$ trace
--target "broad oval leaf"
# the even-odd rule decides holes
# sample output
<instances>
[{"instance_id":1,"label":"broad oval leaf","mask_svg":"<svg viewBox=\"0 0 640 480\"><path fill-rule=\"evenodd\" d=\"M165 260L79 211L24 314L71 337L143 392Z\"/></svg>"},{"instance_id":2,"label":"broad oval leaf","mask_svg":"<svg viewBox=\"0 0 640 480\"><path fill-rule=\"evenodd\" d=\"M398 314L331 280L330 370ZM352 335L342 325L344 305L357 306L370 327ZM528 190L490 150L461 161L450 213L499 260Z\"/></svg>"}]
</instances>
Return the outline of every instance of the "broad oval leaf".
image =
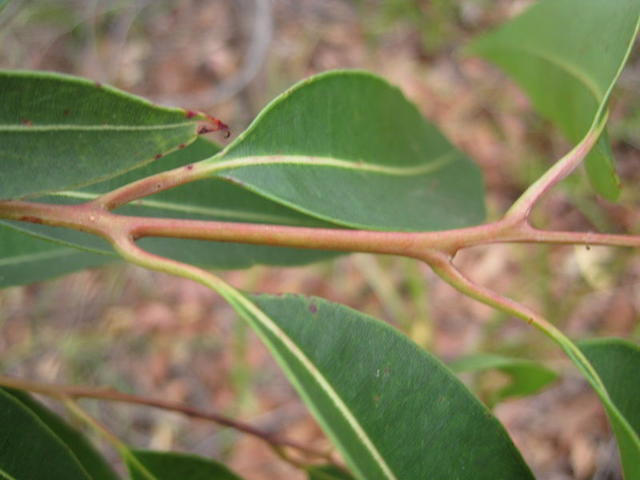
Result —
<instances>
[{"instance_id":1,"label":"broad oval leaf","mask_svg":"<svg viewBox=\"0 0 640 480\"><path fill-rule=\"evenodd\" d=\"M540 363L527 359L507 357L492 354L480 353L463 357L449 364L449 368L456 373L464 373L468 372L477 373L485 372L489 370L497 370L507 375L510 380L508 384L488 392L482 392L482 397L491 409L498 403L508 398L526 396L536 393L558 378L558 374Z\"/></svg>"},{"instance_id":2,"label":"broad oval leaf","mask_svg":"<svg viewBox=\"0 0 640 480\"><path fill-rule=\"evenodd\" d=\"M64 420L55 413L34 399L25 392L13 389L3 388L4 392L14 397L20 404L38 417L72 452L76 458L87 472L92 480L116 480L119 478L111 467L107 462L83 434L71 426Z\"/></svg>"},{"instance_id":3,"label":"broad oval leaf","mask_svg":"<svg viewBox=\"0 0 640 480\"><path fill-rule=\"evenodd\" d=\"M193 455L175 452L165 452L133 449L126 452L125 458L132 480L240 480L242 479L221 463L205 458Z\"/></svg>"},{"instance_id":4,"label":"broad oval leaf","mask_svg":"<svg viewBox=\"0 0 640 480\"><path fill-rule=\"evenodd\" d=\"M379 77L360 71L334 71L315 76L296 85L269 104L254 121L251 126L209 164L210 172L275 201L318 218L344 226L367 229L416 231L448 229L480 223L484 220L483 185L479 169L461 152L453 147L438 130L424 119L414 105L397 89Z\"/></svg>"},{"instance_id":5,"label":"broad oval leaf","mask_svg":"<svg viewBox=\"0 0 640 480\"><path fill-rule=\"evenodd\" d=\"M11 395L0 388L0 477L13 480L91 480L90 476L72 452L54 432L40 418Z\"/></svg>"},{"instance_id":6,"label":"broad oval leaf","mask_svg":"<svg viewBox=\"0 0 640 480\"><path fill-rule=\"evenodd\" d=\"M196 137L196 124L201 118L184 110L158 107L145 100L85 79L55 73L28 71L0 71L0 200L12 199L55 191L99 181L122 173L144 164L182 144L191 143Z\"/></svg>"},{"instance_id":7,"label":"broad oval leaf","mask_svg":"<svg viewBox=\"0 0 640 480\"><path fill-rule=\"evenodd\" d=\"M601 338L581 342L577 344L593 366L604 384L607 394L611 401L612 405L604 404L613 427L619 447L623 469L627 480L634 480L640 478L640 415L640 384L638 375L640 371L640 347L628 341L615 338Z\"/></svg>"},{"instance_id":8,"label":"broad oval leaf","mask_svg":"<svg viewBox=\"0 0 640 480\"><path fill-rule=\"evenodd\" d=\"M640 19L640 0L542 0L535 3L521 15L501 27L496 31L482 37L471 46L471 52L482 56L493 62L515 79L527 93L538 111L556 124L570 141L578 143L595 123L596 116L606 102L628 56L638 31ZM596 191L609 199L616 199L619 193L619 185L608 141L605 133L586 160L587 172Z\"/></svg>"},{"instance_id":9,"label":"broad oval leaf","mask_svg":"<svg viewBox=\"0 0 640 480\"><path fill-rule=\"evenodd\" d=\"M372 479L470 478L477 479L532 479L532 474L500 423L443 364L386 324L344 306L321 299L291 295L277 296L262 295L247 297L225 287L220 290L241 315L250 323L270 349L308 406L345 458L357 478Z\"/></svg>"}]
</instances>

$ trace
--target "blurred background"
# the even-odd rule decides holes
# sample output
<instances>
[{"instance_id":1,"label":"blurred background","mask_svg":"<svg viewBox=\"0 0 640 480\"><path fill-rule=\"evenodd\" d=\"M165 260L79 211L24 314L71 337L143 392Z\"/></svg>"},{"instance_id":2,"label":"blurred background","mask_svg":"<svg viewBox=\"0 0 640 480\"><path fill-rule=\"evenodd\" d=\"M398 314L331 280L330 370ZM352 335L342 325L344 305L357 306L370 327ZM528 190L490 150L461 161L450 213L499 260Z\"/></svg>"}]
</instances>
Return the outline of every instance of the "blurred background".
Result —
<instances>
[{"instance_id":1,"label":"blurred background","mask_svg":"<svg viewBox=\"0 0 640 480\"><path fill-rule=\"evenodd\" d=\"M0 68L49 70L85 76L168 105L203 110L230 124L234 139L265 104L294 83L310 75L339 67L371 70L398 85L411 100L484 170L490 219L496 219L525 188L570 147L547 123L533 112L525 96L496 69L478 59L464 56L464 46L473 38L521 11L530 1L493 0L12 0L0 14ZM50 282L0 291L0 368L3 373L46 382L113 387L135 394L183 402L205 410L214 410L320 448L329 444L262 345L219 297L192 282L117 264L106 268L74 274ZM481 351L540 360L563 376L538 395L504 401L494 408L539 479L620 479L614 442L598 400L554 345L531 328L461 296L424 267L410 260L357 254L302 268L255 268L221 274L238 288L262 292L293 292L323 296L389 322L447 362ZM640 255L629 249L497 245L462 252L456 263L473 278L540 311L573 338L617 336L640 340ZM613 204L593 196L584 174L579 171L548 195L534 213L535 224L543 228L640 234L640 56L636 48L614 95L611 135L624 190L620 202ZM249 480L305 478L258 440L218 426L150 408L84 400L80 404L124 440L140 448L181 450L221 459ZM504 376L492 372L464 379L485 399L506 383Z\"/></svg>"}]
</instances>

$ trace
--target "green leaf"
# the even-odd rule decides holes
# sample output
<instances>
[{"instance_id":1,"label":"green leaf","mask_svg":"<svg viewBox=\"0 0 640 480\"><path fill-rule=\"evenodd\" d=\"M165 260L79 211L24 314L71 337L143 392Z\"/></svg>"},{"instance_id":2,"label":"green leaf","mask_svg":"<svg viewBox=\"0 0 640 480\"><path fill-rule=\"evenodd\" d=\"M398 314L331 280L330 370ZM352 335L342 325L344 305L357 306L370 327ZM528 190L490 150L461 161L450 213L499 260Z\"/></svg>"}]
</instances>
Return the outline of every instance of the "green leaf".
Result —
<instances>
[{"instance_id":1,"label":"green leaf","mask_svg":"<svg viewBox=\"0 0 640 480\"><path fill-rule=\"evenodd\" d=\"M378 77L360 71L334 71L312 77L298 84L271 102L259 115L248 129L215 158L209 161L209 172L289 207L321 219L344 226L368 229L416 231L454 228L480 223L485 219L483 187L480 171L463 153L453 147L436 128L426 121L414 105L407 100L399 90Z\"/></svg>"},{"instance_id":2,"label":"green leaf","mask_svg":"<svg viewBox=\"0 0 640 480\"><path fill-rule=\"evenodd\" d=\"M312 466L307 469L308 476L308 480L353 480L353 477L344 471L334 466L330 465L324 465L320 466Z\"/></svg>"},{"instance_id":3,"label":"green leaf","mask_svg":"<svg viewBox=\"0 0 640 480\"><path fill-rule=\"evenodd\" d=\"M106 461L82 433L73 428L67 423L63 419L26 393L18 390L3 388L4 392L14 397L20 404L38 417L71 451L82 465L92 480L116 480L119 478Z\"/></svg>"},{"instance_id":4,"label":"green leaf","mask_svg":"<svg viewBox=\"0 0 640 480\"><path fill-rule=\"evenodd\" d=\"M196 123L201 117L188 114L184 110L157 107L145 100L88 80L55 73L19 71L0 71L0 199L11 199L54 191L91 183L115 176L142 165L182 144L191 143L196 137Z\"/></svg>"},{"instance_id":5,"label":"green leaf","mask_svg":"<svg viewBox=\"0 0 640 480\"><path fill-rule=\"evenodd\" d=\"M605 110L612 89L625 63L638 31L640 19L640 0L543 0L537 2L522 14L496 31L482 37L471 46L471 52L482 56L493 62L514 78L530 97L534 105L541 114L555 123L571 142L578 143L596 123ZM586 160L588 176L597 192L609 199L616 199L619 194L619 185L606 133Z\"/></svg>"},{"instance_id":6,"label":"green leaf","mask_svg":"<svg viewBox=\"0 0 640 480\"><path fill-rule=\"evenodd\" d=\"M477 373L489 370L498 370L509 376L510 383L492 392L486 397L486 401L490 408L507 398L531 395L543 389L557 378L557 373L541 364L530 360L506 357L490 354L474 354L459 359L449 364L449 368L456 373L471 372Z\"/></svg>"},{"instance_id":7,"label":"green leaf","mask_svg":"<svg viewBox=\"0 0 640 480\"><path fill-rule=\"evenodd\" d=\"M91 480L90 476L73 453L63 442L38 416L23 405L13 396L0 388L0 477L9 480Z\"/></svg>"},{"instance_id":8,"label":"green leaf","mask_svg":"<svg viewBox=\"0 0 640 480\"><path fill-rule=\"evenodd\" d=\"M637 345L625 340L613 338L602 338L578 342L579 347L593 366L603 382L612 405L605 405L617 439L626 480L633 480L640 479L640 426L640 384L638 375L640 371L640 349Z\"/></svg>"},{"instance_id":9,"label":"green leaf","mask_svg":"<svg viewBox=\"0 0 640 480\"><path fill-rule=\"evenodd\" d=\"M110 262L118 261L115 257L96 254L91 252L82 251L26 234L13 226L21 227L25 224L12 223L0 221L0 288L27 284L52 278L76 271L101 266Z\"/></svg>"},{"instance_id":10,"label":"green leaf","mask_svg":"<svg viewBox=\"0 0 640 480\"><path fill-rule=\"evenodd\" d=\"M176 480L180 479L189 480L242 480L235 474L224 465L209 459L188 454L173 452L163 452L143 450L129 450L125 458L132 480Z\"/></svg>"},{"instance_id":11,"label":"green leaf","mask_svg":"<svg viewBox=\"0 0 640 480\"><path fill-rule=\"evenodd\" d=\"M349 308L320 299L291 295L246 297L227 286L217 289L252 326L267 345L319 422L341 452L358 479L419 479L426 478L521 479L534 478L499 422L444 365L390 326Z\"/></svg>"}]
</instances>

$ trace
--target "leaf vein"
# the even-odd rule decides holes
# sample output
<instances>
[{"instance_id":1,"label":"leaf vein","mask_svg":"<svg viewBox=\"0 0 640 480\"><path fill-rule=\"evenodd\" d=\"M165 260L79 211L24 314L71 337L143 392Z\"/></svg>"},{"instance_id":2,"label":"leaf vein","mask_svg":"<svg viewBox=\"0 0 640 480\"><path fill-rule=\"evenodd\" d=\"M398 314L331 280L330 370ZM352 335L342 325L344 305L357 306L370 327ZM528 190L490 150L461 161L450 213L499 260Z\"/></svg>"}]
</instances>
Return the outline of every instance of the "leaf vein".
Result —
<instances>
[{"instance_id":1,"label":"leaf vein","mask_svg":"<svg viewBox=\"0 0 640 480\"><path fill-rule=\"evenodd\" d=\"M452 150L427 163L409 166L390 166L354 161L350 161L326 157L321 157L293 155L252 156L212 163L206 169L207 173L211 174L227 170L257 166L284 164L289 165L304 165L339 168L343 169L376 173L394 176L409 176L430 174L443 168L460 156L460 152Z\"/></svg>"}]
</instances>

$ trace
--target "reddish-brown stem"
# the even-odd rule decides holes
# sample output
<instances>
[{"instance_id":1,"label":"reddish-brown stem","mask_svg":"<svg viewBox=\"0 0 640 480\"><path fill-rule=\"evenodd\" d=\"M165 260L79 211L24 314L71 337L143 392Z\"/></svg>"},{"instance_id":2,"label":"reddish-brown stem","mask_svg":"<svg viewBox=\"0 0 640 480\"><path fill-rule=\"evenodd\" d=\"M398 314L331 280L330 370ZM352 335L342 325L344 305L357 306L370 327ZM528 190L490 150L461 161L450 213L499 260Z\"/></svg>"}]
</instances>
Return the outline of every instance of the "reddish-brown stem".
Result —
<instances>
[{"instance_id":1,"label":"reddish-brown stem","mask_svg":"<svg viewBox=\"0 0 640 480\"><path fill-rule=\"evenodd\" d=\"M100 196L95 199L91 203L107 210L112 210L131 202L137 199L146 197L159 192L167 190L201 179L203 174L201 163L194 163L156 174L131 183Z\"/></svg>"},{"instance_id":2,"label":"reddish-brown stem","mask_svg":"<svg viewBox=\"0 0 640 480\"><path fill-rule=\"evenodd\" d=\"M350 252L364 252L420 258L428 251L440 251L452 255L460 249L484 244L513 242L524 243L544 243L640 247L640 236L578 232L546 231L533 228L526 223L513 224L504 220L479 226L436 232L387 232L358 230L299 227L274 225L125 216L106 211L94 203L66 206L14 201L0 203L0 218L25 221L75 229L98 235L108 240L118 235L126 235L134 239L150 236L193 239L312 249L319 249Z\"/></svg>"},{"instance_id":3,"label":"reddish-brown stem","mask_svg":"<svg viewBox=\"0 0 640 480\"><path fill-rule=\"evenodd\" d=\"M207 412L178 403L135 395L127 394L111 388L93 388L78 386L58 385L29 381L10 377L0 376L0 385L41 394L55 398L68 397L73 399L86 398L142 405L180 413L189 417L213 422L259 438L271 445L293 448L312 457L321 458L332 461L328 453L311 448L296 441L263 431L246 423L212 412Z\"/></svg>"},{"instance_id":4,"label":"reddish-brown stem","mask_svg":"<svg viewBox=\"0 0 640 480\"><path fill-rule=\"evenodd\" d=\"M555 185L565 178L579 166L600 137L606 123L607 115L603 115L598 124L588 132L581 142L572 149L569 153L559 160L525 191L518 200L514 203L506 214L504 219L510 219L516 222L523 222L527 220L533 207L543 195Z\"/></svg>"}]
</instances>

